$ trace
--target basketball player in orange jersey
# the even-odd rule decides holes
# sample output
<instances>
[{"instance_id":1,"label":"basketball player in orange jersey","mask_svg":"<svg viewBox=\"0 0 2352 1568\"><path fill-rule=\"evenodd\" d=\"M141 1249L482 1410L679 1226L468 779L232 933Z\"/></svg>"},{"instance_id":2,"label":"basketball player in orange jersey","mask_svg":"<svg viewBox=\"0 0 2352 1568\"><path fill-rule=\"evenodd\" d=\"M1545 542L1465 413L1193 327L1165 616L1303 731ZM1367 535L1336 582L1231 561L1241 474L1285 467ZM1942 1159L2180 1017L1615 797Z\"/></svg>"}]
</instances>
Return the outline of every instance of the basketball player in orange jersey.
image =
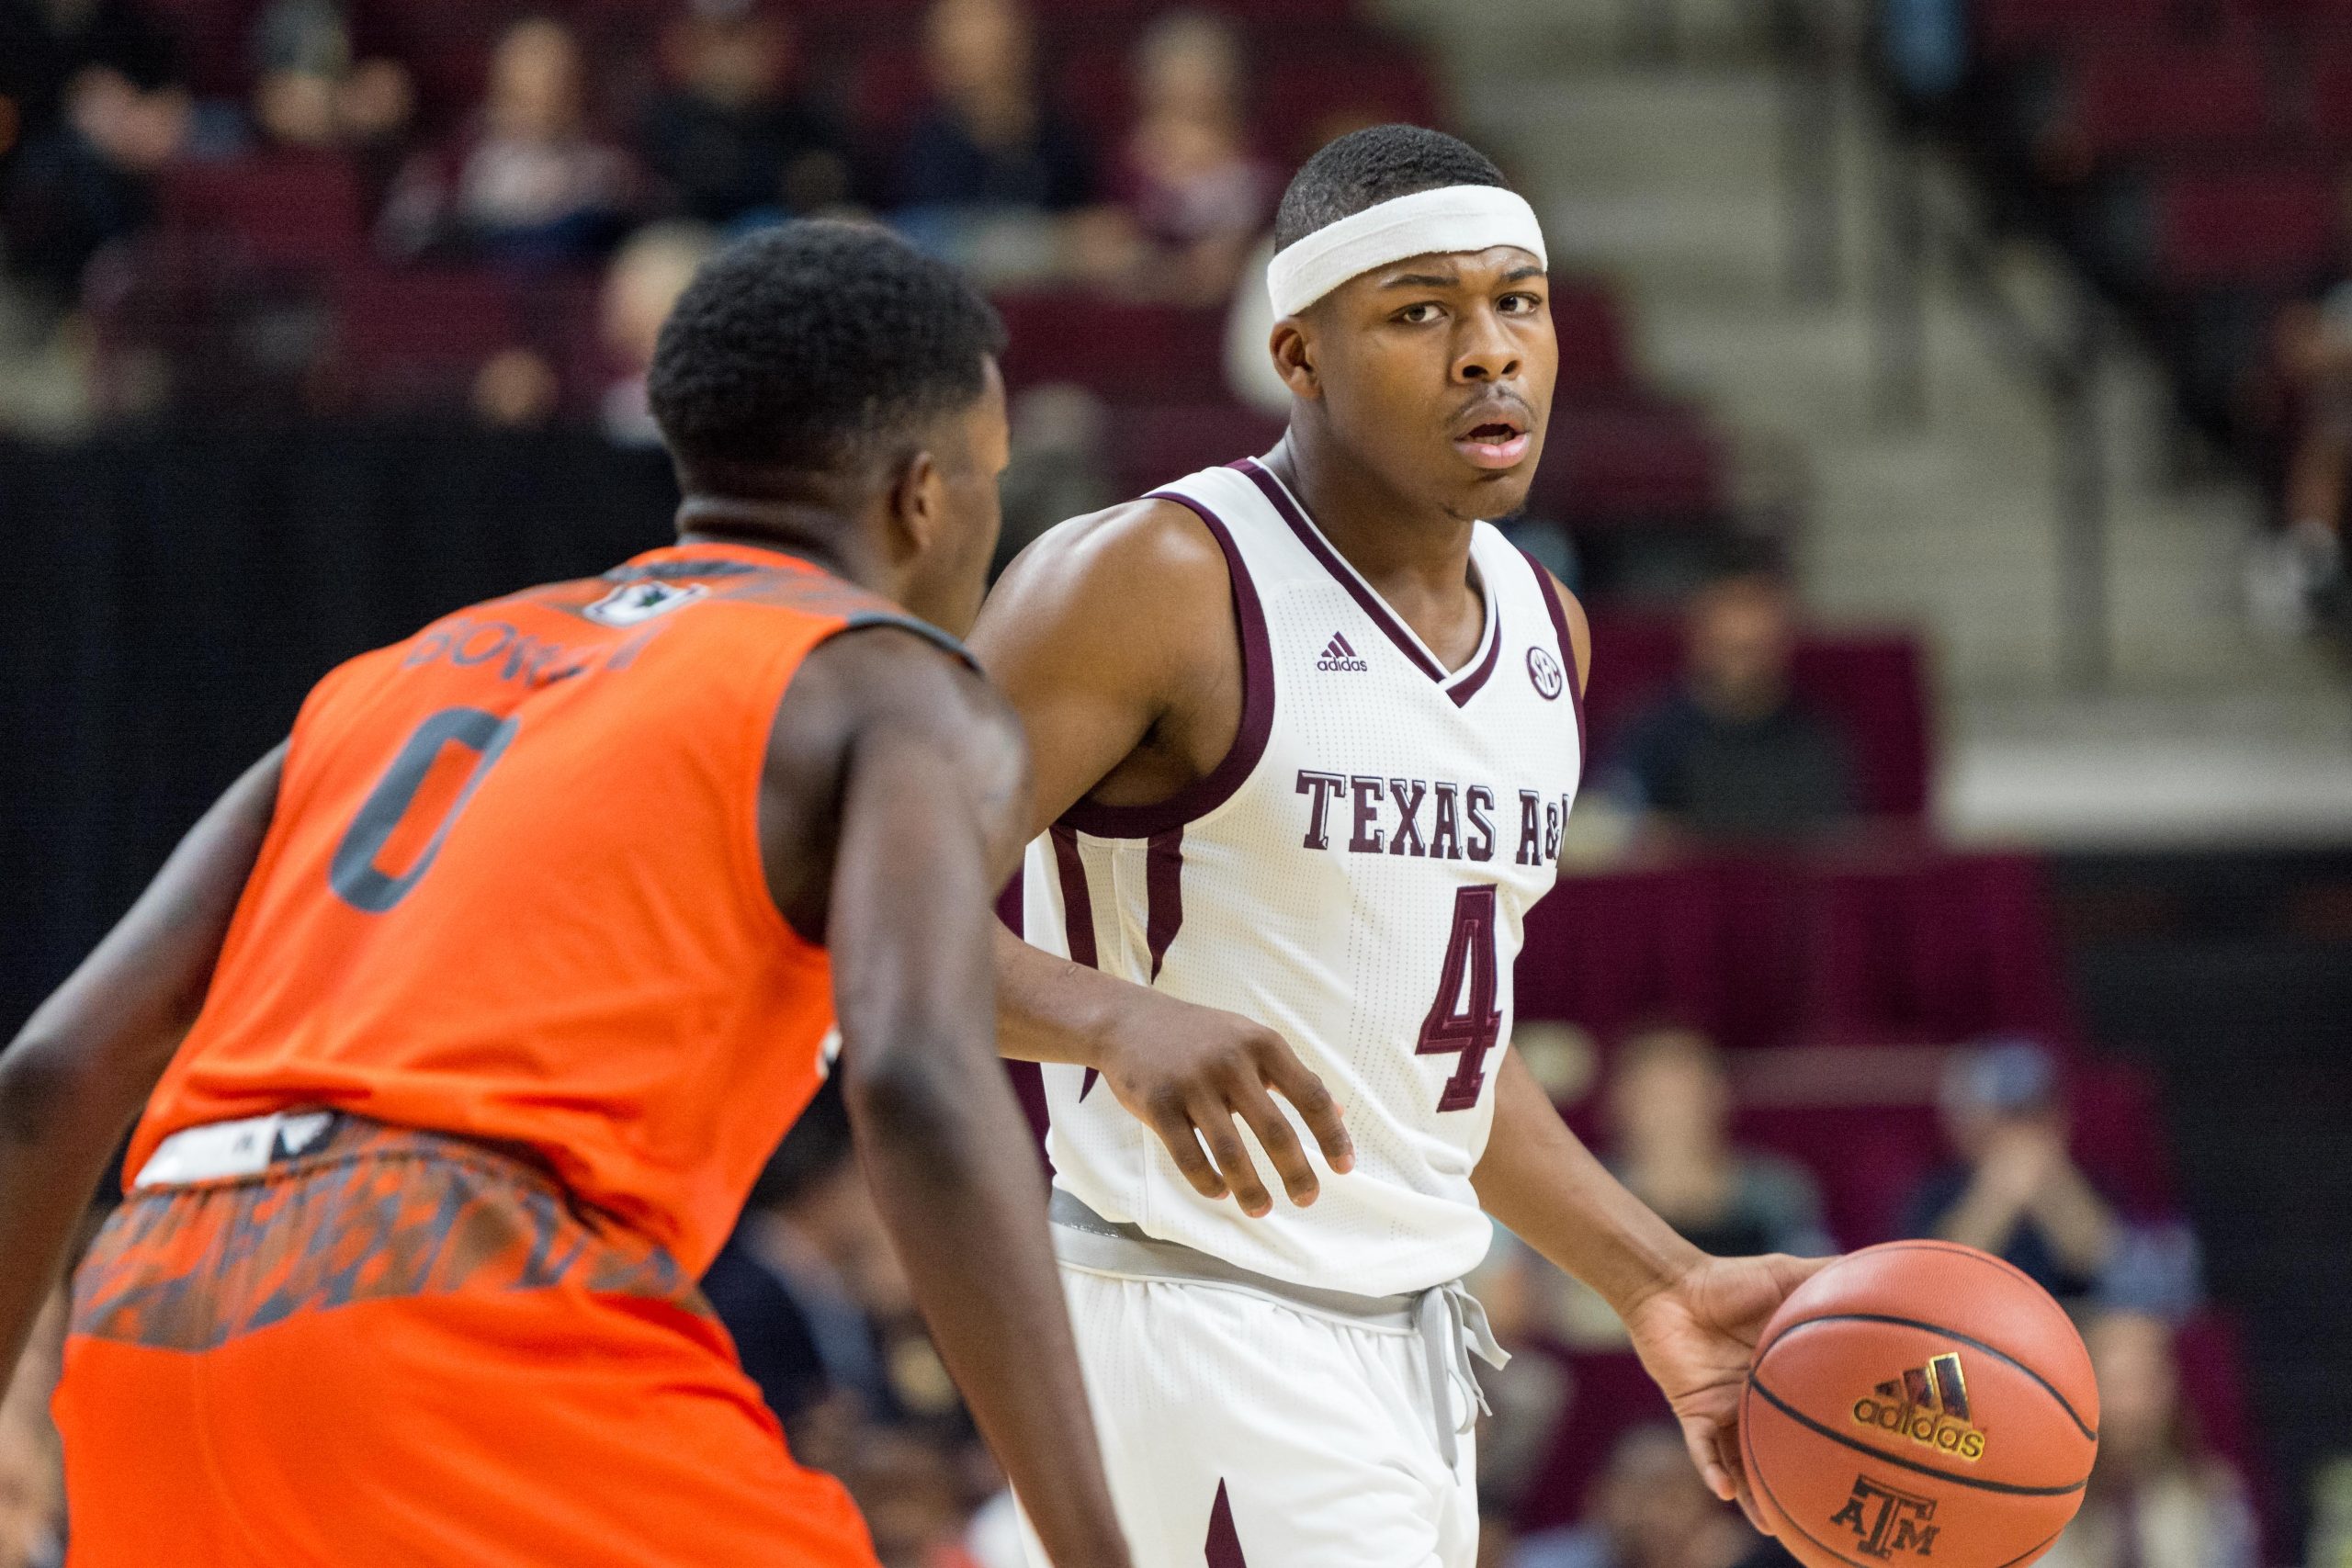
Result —
<instances>
[{"instance_id":1,"label":"basketball player in orange jersey","mask_svg":"<svg viewBox=\"0 0 2352 1568\"><path fill-rule=\"evenodd\" d=\"M1734 1415L1750 1349L1773 1310L1815 1266L1792 1258L1707 1258L1645 1208L1579 1145L1508 1043L1522 917L1558 878L1561 829L1581 771L1587 632L1573 597L1486 522L1521 506L1538 459L1556 369L1541 226L1489 161L1451 136L1395 125L1340 137L1298 172L1276 218L1271 355L1294 396L1288 434L1272 453L1176 479L1148 498L1061 525L1031 547L997 585L972 643L1024 721L1037 766L1021 942L1000 941L1002 1048L1046 1064L1057 1242L1114 1495L1144 1568L1469 1568L1477 1556L1473 1356L1502 1359L1461 1279L1487 1250L1490 1215L1615 1305L1719 1496L1741 1493Z\"/></svg>"},{"instance_id":2,"label":"basketball player in orange jersey","mask_svg":"<svg viewBox=\"0 0 2352 1568\"><path fill-rule=\"evenodd\" d=\"M1125 1568L1049 1257L1031 1147L991 1046L986 902L1013 864L1026 782L1018 729L948 636L973 617L998 526L995 485L1007 443L994 314L948 270L871 229L802 223L742 241L698 275L662 336L650 396L685 489L679 539L596 579L542 587L462 611L330 673L306 702L288 741L228 790L122 922L0 1055L0 1352L10 1364L110 1152L144 1100L126 1163L130 1191L80 1266L57 1414L65 1440L74 1562L83 1568L345 1565L872 1568L866 1530L837 1483L797 1468L695 1287L764 1158L837 1056L865 1168L944 1355L1062 1568Z\"/></svg>"}]
</instances>

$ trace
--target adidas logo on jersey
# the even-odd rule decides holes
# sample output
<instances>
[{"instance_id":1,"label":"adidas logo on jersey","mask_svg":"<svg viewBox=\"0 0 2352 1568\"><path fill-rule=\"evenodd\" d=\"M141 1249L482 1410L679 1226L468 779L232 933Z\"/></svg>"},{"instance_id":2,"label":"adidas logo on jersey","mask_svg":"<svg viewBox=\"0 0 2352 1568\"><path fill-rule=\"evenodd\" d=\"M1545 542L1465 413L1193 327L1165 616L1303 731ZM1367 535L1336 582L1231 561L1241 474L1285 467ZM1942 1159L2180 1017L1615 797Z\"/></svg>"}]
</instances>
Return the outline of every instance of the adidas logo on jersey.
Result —
<instances>
[{"instance_id":1,"label":"adidas logo on jersey","mask_svg":"<svg viewBox=\"0 0 2352 1568\"><path fill-rule=\"evenodd\" d=\"M1971 1405L1958 1353L1936 1356L1925 1366L1906 1370L1899 1378L1878 1383L1871 1393L1857 1401L1850 1414L1856 1425L1876 1427L1904 1436L1917 1444L1971 1462L1983 1457L1986 1435L1972 1423Z\"/></svg>"},{"instance_id":2,"label":"adidas logo on jersey","mask_svg":"<svg viewBox=\"0 0 2352 1568\"><path fill-rule=\"evenodd\" d=\"M1367 672L1369 668L1368 662L1360 658L1342 634L1335 634L1316 662L1317 671Z\"/></svg>"}]
</instances>

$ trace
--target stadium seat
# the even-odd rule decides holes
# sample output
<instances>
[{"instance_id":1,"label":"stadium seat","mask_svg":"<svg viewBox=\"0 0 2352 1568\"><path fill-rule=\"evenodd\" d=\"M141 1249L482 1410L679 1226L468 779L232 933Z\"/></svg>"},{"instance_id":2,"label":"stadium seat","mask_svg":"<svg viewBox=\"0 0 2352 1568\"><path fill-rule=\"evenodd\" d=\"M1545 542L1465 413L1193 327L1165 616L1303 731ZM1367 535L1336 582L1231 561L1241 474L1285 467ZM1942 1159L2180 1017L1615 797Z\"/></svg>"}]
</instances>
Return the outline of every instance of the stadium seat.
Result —
<instances>
[{"instance_id":1,"label":"stadium seat","mask_svg":"<svg viewBox=\"0 0 2352 1568\"><path fill-rule=\"evenodd\" d=\"M1863 808L1871 815L1917 819L1927 810L1933 760L1923 651L1916 638L1901 633L1806 633L1795 650L1792 681L1798 694L1838 727L1849 742ZM1609 760L1626 723L1661 694L1681 666L1683 634L1678 621L1665 617L1616 614L1593 616L1594 661L1611 676L1596 685L1588 702L1588 718L1597 758Z\"/></svg>"},{"instance_id":2,"label":"stadium seat","mask_svg":"<svg viewBox=\"0 0 2352 1568\"><path fill-rule=\"evenodd\" d=\"M2256 43L2244 39L2187 43L2136 39L2082 47L2069 62L2060 113L2043 135L2044 152L2067 172L2082 173L2111 159L2249 145L2272 129L2274 91L2267 59Z\"/></svg>"},{"instance_id":3,"label":"stadium seat","mask_svg":"<svg viewBox=\"0 0 2352 1568\"><path fill-rule=\"evenodd\" d=\"M1085 291L1042 290L1008 293L996 299L1010 336L1001 368L1012 389L1051 382L1067 382L1084 387L1114 404L1212 404L1226 401L1222 359L1224 311L1113 299Z\"/></svg>"},{"instance_id":4,"label":"stadium seat","mask_svg":"<svg viewBox=\"0 0 2352 1568\"><path fill-rule=\"evenodd\" d=\"M357 266L340 273L333 283L337 373L334 397L344 407L384 412L465 407L481 364L492 355L526 341L524 323L508 279L486 270L456 267L400 269Z\"/></svg>"},{"instance_id":5,"label":"stadium seat","mask_svg":"<svg viewBox=\"0 0 2352 1568\"><path fill-rule=\"evenodd\" d=\"M2300 284L2322 271L2339 254L2342 198L2336 175L2330 170L2297 164L2287 167L2172 174L2158 177L2152 194L2154 226L2153 282L2166 289Z\"/></svg>"},{"instance_id":6,"label":"stadium seat","mask_svg":"<svg viewBox=\"0 0 2352 1568\"><path fill-rule=\"evenodd\" d=\"M1561 404L1620 401L1625 399L1637 383L1619 301L1613 289L1601 280L1557 275L1553 278L1550 303L1559 351L1559 371L1555 398Z\"/></svg>"},{"instance_id":7,"label":"stadium seat","mask_svg":"<svg viewBox=\"0 0 2352 1568\"><path fill-rule=\"evenodd\" d=\"M1138 495L1197 469L1266 452L1282 435L1285 422L1252 409L1225 403L1165 407L1140 407L1118 412L1112 451L1119 493L1124 496Z\"/></svg>"},{"instance_id":8,"label":"stadium seat","mask_svg":"<svg viewBox=\"0 0 2352 1568\"><path fill-rule=\"evenodd\" d=\"M2074 39L2100 37L2151 37L2167 29L2177 18L2176 0L1977 0L1972 9L1977 50L1988 60L2002 62L2032 51L2056 47Z\"/></svg>"},{"instance_id":9,"label":"stadium seat","mask_svg":"<svg viewBox=\"0 0 2352 1568\"><path fill-rule=\"evenodd\" d=\"M159 185L159 218L165 232L197 242L199 249L223 261L272 267L324 265L355 258L365 249L366 221L363 194L357 175L346 160L330 153L271 152L224 161L183 163L168 170Z\"/></svg>"},{"instance_id":10,"label":"stadium seat","mask_svg":"<svg viewBox=\"0 0 2352 1568\"><path fill-rule=\"evenodd\" d=\"M1725 455L1717 437L1694 408L1677 402L1635 396L1622 401L1555 407L1530 505L1540 513L1578 528L1639 523L1701 523L1715 517L1724 503Z\"/></svg>"}]
</instances>

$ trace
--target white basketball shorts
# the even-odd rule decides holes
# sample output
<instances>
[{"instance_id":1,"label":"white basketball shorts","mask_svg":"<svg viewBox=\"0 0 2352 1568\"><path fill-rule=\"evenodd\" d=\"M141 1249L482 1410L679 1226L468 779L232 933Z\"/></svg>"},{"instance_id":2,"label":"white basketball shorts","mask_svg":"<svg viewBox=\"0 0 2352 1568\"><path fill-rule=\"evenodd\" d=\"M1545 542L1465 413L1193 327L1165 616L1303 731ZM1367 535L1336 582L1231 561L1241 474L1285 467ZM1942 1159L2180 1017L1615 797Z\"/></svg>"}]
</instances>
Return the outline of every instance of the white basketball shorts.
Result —
<instances>
[{"instance_id":1,"label":"white basketball shorts","mask_svg":"<svg viewBox=\"0 0 2352 1568\"><path fill-rule=\"evenodd\" d=\"M1477 1538L1474 1437L1461 1434L1454 1465L1441 1457L1426 1353L1417 1333L1325 1314L1242 1288L1206 1282L1131 1279L1064 1266L1065 1291L1114 1498L1140 1568L1474 1568ZM1022 1531L1032 1568L1051 1568L1024 1518Z\"/></svg>"}]
</instances>

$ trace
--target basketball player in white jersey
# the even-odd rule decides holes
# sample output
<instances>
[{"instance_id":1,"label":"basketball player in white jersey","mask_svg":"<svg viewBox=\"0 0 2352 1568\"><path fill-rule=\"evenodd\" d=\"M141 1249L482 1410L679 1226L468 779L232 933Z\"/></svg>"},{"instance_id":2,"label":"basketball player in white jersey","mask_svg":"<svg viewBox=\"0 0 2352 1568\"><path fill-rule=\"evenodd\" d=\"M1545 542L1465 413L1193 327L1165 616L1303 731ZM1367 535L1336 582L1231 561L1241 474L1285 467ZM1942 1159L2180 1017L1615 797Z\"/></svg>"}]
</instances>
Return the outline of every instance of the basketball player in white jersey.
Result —
<instances>
[{"instance_id":1,"label":"basketball player in white jersey","mask_svg":"<svg viewBox=\"0 0 2352 1568\"><path fill-rule=\"evenodd\" d=\"M1025 720L1036 763L1035 829L1023 879L1026 942L1001 942L1001 1046L1046 1065L1057 1244L1114 1493L1140 1568L1468 1568L1477 1550L1470 1428L1480 1402L1471 1357L1500 1358L1460 1279L1487 1250L1490 1214L1613 1303L1680 1418L1696 1462L1724 1498L1741 1490L1732 1425L1739 1377L1763 1322L1813 1264L1703 1258L1622 1189L1577 1143L1508 1044L1523 917L1555 881L1561 829L1585 761L1580 694L1589 641L1574 598L1485 521L1520 507L1537 463L1556 367L1540 228L1489 161L1450 136L1394 125L1344 136L1310 160L1283 198L1272 269L1273 359L1295 396L1289 433L1271 455L1183 478L1141 501L1063 525L1025 551L997 589L971 646Z\"/></svg>"}]
</instances>

